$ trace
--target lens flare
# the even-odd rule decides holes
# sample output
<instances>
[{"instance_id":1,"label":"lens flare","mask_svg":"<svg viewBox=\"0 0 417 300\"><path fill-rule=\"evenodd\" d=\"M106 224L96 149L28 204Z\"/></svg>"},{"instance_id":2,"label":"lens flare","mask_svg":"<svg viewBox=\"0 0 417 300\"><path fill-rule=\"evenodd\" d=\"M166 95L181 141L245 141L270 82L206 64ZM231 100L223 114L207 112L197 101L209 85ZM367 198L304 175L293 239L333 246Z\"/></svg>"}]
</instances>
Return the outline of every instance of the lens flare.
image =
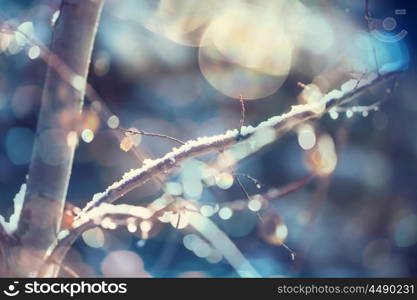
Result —
<instances>
[{"instance_id":1,"label":"lens flare","mask_svg":"<svg viewBox=\"0 0 417 300\"><path fill-rule=\"evenodd\" d=\"M276 92L285 80L291 66L292 48L284 33L284 26L276 13L263 7L246 3L240 3L240 5L226 9L215 18L202 36L199 52L199 63L201 71L210 84L223 94L233 98L239 98L242 94L245 99L251 100L266 97Z\"/></svg>"}]
</instances>

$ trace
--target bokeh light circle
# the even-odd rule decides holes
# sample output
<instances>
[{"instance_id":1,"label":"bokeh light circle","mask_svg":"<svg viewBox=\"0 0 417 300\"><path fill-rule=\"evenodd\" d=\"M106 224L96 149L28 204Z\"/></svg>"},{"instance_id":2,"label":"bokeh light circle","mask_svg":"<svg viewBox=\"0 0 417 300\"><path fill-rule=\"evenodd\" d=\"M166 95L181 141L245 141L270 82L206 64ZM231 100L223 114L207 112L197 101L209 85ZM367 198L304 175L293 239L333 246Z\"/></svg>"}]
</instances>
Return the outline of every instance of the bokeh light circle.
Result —
<instances>
[{"instance_id":1,"label":"bokeh light circle","mask_svg":"<svg viewBox=\"0 0 417 300\"><path fill-rule=\"evenodd\" d=\"M285 80L291 66L292 48L283 31L283 24L279 22L279 16L270 11L255 5L242 4L225 10L214 19L201 38L201 46L199 52L199 64L201 72L212 86L222 93L230 97L237 98L241 95L246 99L251 100L266 97L276 92Z\"/></svg>"},{"instance_id":2,"label":"bokeh light circle","mask_svg":"<svg viewBox=\"0 0 417 300\"><path fill-rule=\"evenodd\" d=\"M101 269L105 277L150 277L145 270L144 272L144 267L143 260L135 253L131 251L121 250L117 251L114 251L108 254L104 259L101 264Z\"/></svg>"}]
</instances>

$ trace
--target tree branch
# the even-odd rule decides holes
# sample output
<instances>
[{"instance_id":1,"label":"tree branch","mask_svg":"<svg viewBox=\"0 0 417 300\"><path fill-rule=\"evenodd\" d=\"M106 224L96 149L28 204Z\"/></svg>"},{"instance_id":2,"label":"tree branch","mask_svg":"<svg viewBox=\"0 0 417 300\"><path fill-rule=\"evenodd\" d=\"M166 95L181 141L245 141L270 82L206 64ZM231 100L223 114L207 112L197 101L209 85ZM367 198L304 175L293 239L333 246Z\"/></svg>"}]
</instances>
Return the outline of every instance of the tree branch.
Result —
<instances>
[{"instance_id":1,"label":"tree branch","mask_svg":"<svg viewBox=\"0 0 417 300\"><path fill-rule=\"evenodd\" d=\"M161 216L165 209L161 207L159 210L151 209L152 206L146 207L123 204L114 205L112 204L102 203L101 205L92 209L88 212L84 214L82 218L73 223L72 228L68 231L62 231L55 245L48 252L44 264L37 275L40 277L49 277L54 274L50 273L50 266L53 265L59 269L68 250L80 234L85 231L98 226L105 228L105 219L118 220L127 220L132 218L146 220L158 221L157 218ZM208 240L226 259L241 277L260 277L260 276L226 234L219 229L209 218L203 216L197 212L187 210L186 215L187 220L194 229Z\"/></svg>"},{"instance_id":2,"label":"tree branch","mask_svg":"<svg viewBox=\"0 0 417 300\"><path fill-rule=\"evenodd\" d=\"M45 252L55 240L61 221L72 165L75 147L67 143L67 137L70 132L75 131L77 121L82 109L89 64L100 15L103 4L103 0L63 0L60 9L60 15L53 34L51 50L53 54L49 58L47 72L43 90L41 106L38 121L35 142L32 154L27 183L27 188L22 213L17 232L21 247L33 248L41 252ZM69 82L62 79L55 69L56 57L70 68L75 74ZM22 270L17 270L17 275L26 275L30 272L27 268L36 270L38 264L34 263L33 266L21 266Z\"/></svg>"},{"instance_id":3,"label":"tree branch","mask_svg":"<svg viewBox=\"0 0 417 300\"><path fill-rule=\"evenodd\" d=\"M244 143L248 143L244 153L237 159L242 159L255 152L267 145L277 140L284 134L288 132L297 125L307 120L315 118L319 118L334 107L347 103L357 98L370 88L387 81L399 73L397 72L391 72L380 76L370 75L366 78L359 80L350 80L342 85L341 90L334 90L327 94L319 101L312 104L308 104L292 106L290 112L277 116L272 117L266 121L260 123L257 127L245 126L240 129L230 130L223 134L210 137L203 137L189 141L179 148L173 148L171 151L161 158L153 160L145 160L142 167L138 169L134 169L124 174L121 180L111 185L103 192L94 195L92 201L89 202L83 210L80 215L88 211L94 207L102 203L111 203L118 199L130 191L142 185L155 176L172 171L178 164L188 159L212 152L221 152L226 148ZM251 138L263 134L267 130L274 132L274 138L261 141Z\"/></svg>"}]
</instances>

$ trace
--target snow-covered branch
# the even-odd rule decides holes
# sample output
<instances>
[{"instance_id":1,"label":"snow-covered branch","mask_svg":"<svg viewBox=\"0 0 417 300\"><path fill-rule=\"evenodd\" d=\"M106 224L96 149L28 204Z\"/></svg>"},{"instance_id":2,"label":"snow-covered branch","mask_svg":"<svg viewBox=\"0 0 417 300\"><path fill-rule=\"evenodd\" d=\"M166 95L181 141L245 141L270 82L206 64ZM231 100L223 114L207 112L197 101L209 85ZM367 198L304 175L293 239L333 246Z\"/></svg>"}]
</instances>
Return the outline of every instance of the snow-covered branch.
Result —
<instances>
[{"instance_id":1,"label":"snow-covered branch","mask_svg":"<svg viewBox=\"0 0 417 300\"><path fill-rule=\"evenodd\" d=\"M191 226L212 244L225 258L236 271L240 277L262 277L252 266L249 262L243 255L240 251L223 231L219 229L213 221L206 217L194 212L190 212L188 215L188 220Z\"/></svg>"},{"instance_id":2,"label":"snow-covered branch","mask_svg":"<svg viewBox=\"0 0 417 300\"><path fill-rule=\"evenodd\" d=\"M48 252L44 264L37 275L41 277L48 277L57 273L56 269L59 269L67 252L73 243L81 233L92 228L99 226L106 229L115 229L120 221L128 227L129 231L129 220L133 219L135 220L155 222L160 221L159 219L166 211L164 206L158 207L151 205L147 207L137 206L122 204L115 205L105 203L93 208L72 224L72 229L61 231L55 244ZM218 228L216 224L208 218L195 211L188 211L183 215L192 228L204 237L215 249L221 253L241 277L258 277L260 276L226 234Z\"/></svg>"},{"instance_id":3,"label":"snow-covered branch","mask_svg":"<svg viewBox=\"0 0 417 300\"><path fill-rule=\"evenodd\" d=\"M187 142L179 148L173 148L171 152L160 158L152 160L145 160L141 168L134 169L124 174L121 180L112 184L103 192L94 195L92 201L89 202L80 214L80 216L101 203L111 203L118 199L130 191L142 185L155 176L162 173L167 173L171 171L180 163L191 158L212 152L220 152L229 147L243 143L248 143L248 146L239 159L242 159L279 139L279 137L293 129L297 125L307 120L315 118L319 118L333 108L351 101L364 93L370 88L387 81L397 75L397 72L391 72L379 76L372 74L358 80L352 79L343 84L340 90L334 90L324 96L319 100L311 103L300 105L293 105L290 111L281 115L272 117L255 127L249 126L244 126L239 129L230 130L223 134L210 137L202 137ZM268 135L267 139L254 139L252 138L261 135Z\"/></svg>"},{"instance_id":4,"label":"snow-covered branch","mask_svg":"<svg viewBox=\"0 0 417 300\"><path fill-rule=\"evenodd\" d=\"M99 226L106 228L112 229L114 219L125 219L132 218L146 220L159 216L154 210L149 208L124 204L115 205L106 203L104 203L99 206L92 209L74 222L69 230L64 230L59 233L55 242L48 250L45 256L44 262L37 275L41 277L49 277L56 274L68 250L78 237L80 234L89 229Z\"/></svg>"}]
</instances>

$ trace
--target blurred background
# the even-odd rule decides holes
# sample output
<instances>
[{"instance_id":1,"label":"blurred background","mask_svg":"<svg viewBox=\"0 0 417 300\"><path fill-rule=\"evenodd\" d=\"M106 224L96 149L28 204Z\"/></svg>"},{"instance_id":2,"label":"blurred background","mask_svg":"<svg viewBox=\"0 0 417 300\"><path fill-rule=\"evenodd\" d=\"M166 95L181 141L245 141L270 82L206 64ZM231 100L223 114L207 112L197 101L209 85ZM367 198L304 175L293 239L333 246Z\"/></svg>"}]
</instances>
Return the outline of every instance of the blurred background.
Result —
<instances>
[{"instance_id":1,"label":"blurred background","mask_svg":"<svg viewBox=\"0 0 417 300\"><path fill-rule=\"evenodd\" d=\"M102 191L128 170L140 167L143 157L158 158L177 144L165 139L134 136L131 141L139 156L122 150L115 134L119 126L165 134L183 140L218 134L238 127L241 118L240 95L245 99L246 124L255 125L269 117L286 112L292 105L313 101L315 96L327 93L352 77L359 79L365 73L404 70L396 82L366 93L355 105L371 104L384 99L378 109L359 113L353 109L334 111L317 122L305 124L272 145L238 163L234 171L254 177L260 185L242 175L241 181L252 198L249 202L231 174L222 174L211 187L204 188L199 161L195 160L186 163L162 186L153 181L126 195L120 202L143 204L158 198L164 192L206 205L205 212L233 241L261 276L353 276L358 277L417 276L417 102L415 98L416 66L414 58L416 17L411 1L370 0L367 12L366 1L330 0L305 1L257 0L187 0L106 0L90 68L89 81L103 101L86 101L78 133L80 137L68 193L68 202L82 208L93 194ZM161 224L153 226L148 238L123 226L113 230L94 229L83 233L67 256L66 263L81 276L234 277L238 274L211 245L187 226L179 230L169 224ZM12 212L12 199L25 179L30 159L46 66L40 57L40 48L14 33L2 31L0 35L0 212L7 218ZM1 25L13 25L45 45L49 45L60 0L0 0ZM313 179L297 191L279 199L273 199L274 190L313 173ZM314 162L314 156L322 144L335 146L324 166ZM294 261L283 242L296 253ZM53 153L45 153L45 159L53 157ZM265 203L265 192L271 200Z\"/></svg>"}]
</instances>

